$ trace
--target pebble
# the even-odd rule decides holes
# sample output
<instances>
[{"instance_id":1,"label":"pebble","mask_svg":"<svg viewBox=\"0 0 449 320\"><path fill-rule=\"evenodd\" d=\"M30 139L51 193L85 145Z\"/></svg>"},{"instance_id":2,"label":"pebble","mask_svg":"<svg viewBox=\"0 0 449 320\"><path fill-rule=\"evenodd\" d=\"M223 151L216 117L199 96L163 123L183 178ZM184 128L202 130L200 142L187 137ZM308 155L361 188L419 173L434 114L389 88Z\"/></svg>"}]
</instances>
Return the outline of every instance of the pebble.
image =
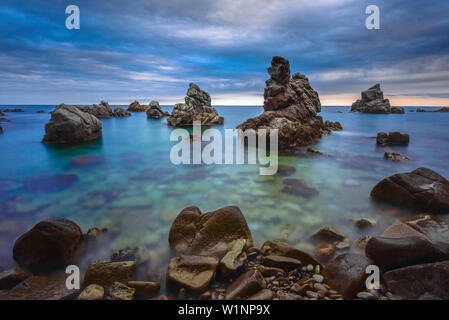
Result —
<instances>
[{"instance_id":1,"label":"pebble","mask_svg":"<svg viewBox=\"0 0 449 320\"><path fill-rule=\"evenodd\" d=\"M318 298L318 294L316 292L312 291L306 291L306 295L310 298Z\"/></svg>"},{"instance_id":2,"label":"pebble","mask_svg":"<svg viewBox=\"0 0 449 320\"><path fill-rule=\"evenodd\" d=\"M314 274L313 277L314 280L320 283L322 283L324 281L324 277L323 276L318 274Z\"/></svg>"},{"instance_id":3,"label":"pebble","mask_svg":"<svg viewBox=\"0 0 449 320\"><path fill-rule=\"evenodd\" d=\"M325 292L329 291L320 283L316 283L315 282L314 287L317 291Z\"/></svg>"},{"instance_id":4,"label":"pebble","mask_svg":"<svg viewBox=\"0 0 449 320\"><path fill-rule=\"evenodd\" d=\"M313 271L314 269L313 265L309 264L308 266L307 264L307 269L305 270L309 271Z\"/></svg>"},{"instance_id":5,"label":"pebble","mask_svg":"<svg viewBox=\"0 0 449 320\"><path fill-rule=\"evenodd\" d=\"M367 292L362 292L364 291L357 293L357 298L363 299L364 300L377 300L377 297L371 293Z\"/></svg>"},{"instance_id":6,"label":"pebble","mask_svg":"<svg viewBox=\"0 0 449 320\"><path fill-rule=\"evenodd\" d=\"M315 274L320 274L320 265L316 265L315 270Z\"/></svg>"}]
</instances>

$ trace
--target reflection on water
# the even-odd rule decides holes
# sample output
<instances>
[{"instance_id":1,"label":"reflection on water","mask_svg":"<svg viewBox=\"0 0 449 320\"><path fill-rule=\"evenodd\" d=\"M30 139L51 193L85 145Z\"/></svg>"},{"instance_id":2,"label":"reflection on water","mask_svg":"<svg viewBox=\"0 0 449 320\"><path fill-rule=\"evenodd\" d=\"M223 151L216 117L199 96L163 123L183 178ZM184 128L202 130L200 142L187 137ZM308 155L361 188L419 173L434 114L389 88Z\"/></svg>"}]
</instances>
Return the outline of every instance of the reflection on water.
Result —
<instances>
[{"instance_id":1,"label":"reflection on water","mask_svg":"<svg viewBox=\"0 0 449 320\"><path fill-rule=\"evenodd\" d=\"M313 147L332 156L326 157L307 154L306 148L299 148L281 156L279 160L282 171L277 176L260 176L257 165L198 165L176 166L169 163L170 149L176 142L168 141L172 129L166 126L166 120L147 119L145 113L133 113L132 117L103 120L103 139L97 142L68 148L49 146L40 143L49 114L34 114L37 109L51 110L53 107L20 107L27 112L19 114L7 113L10 123L2 123L4 134L0 136L1 163L0 172L0 265L5 267L11 265L12 245L17 236L43 218L61 216L73 219L85 231L94 226L109 228L113 236L102 252L106 257L113 248L139 245L150 258L150 268L154 270L165 268L168 255L168 231L174 218L184 207L195 205L205 212L229 205L238 205L245 215L257 245L268 239L278 239L311 251L313 246L308 237L315 229L324 225L336 226L354 241L361 234L350 219L354 217L369 217L378 221L377 226L363 233L375 234L396 218L412 214L411 210L404 210L371 201L369 195L372 188L380 179L397 172L409 171L424 165L445 176L449 177L449 153L447 133L449 114L409 113L402 115L372 115L337 113L349 108L324 108L322 115L324 119L341 122L345 130L324 138ZM225 125L216 128L222 131L235 128L238 124L262 111L261 107L218 107L219 113L225 117ZM408 132L412 140L408 147L376 148L375 137L378 131L394 131ZM383 152L395 150L411 159L410 163L391 163L383 160Z\"/></svg>"}]
</instances>

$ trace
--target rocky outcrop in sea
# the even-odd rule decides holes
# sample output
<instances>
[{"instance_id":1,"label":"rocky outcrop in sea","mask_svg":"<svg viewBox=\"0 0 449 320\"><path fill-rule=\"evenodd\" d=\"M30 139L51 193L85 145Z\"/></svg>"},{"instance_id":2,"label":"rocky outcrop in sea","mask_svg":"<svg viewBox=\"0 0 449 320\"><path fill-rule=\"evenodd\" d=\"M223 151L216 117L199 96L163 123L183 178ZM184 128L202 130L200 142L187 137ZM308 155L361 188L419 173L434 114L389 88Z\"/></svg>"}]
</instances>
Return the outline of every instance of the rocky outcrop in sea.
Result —
<instances>
[{"instance_id":1,"label":"rocky outcrop in sea","mask_svg":"<svg viewBox=\"0 0 449 320\"><path fill-rule=\"evenodd\" d=\"M266 129L268 137L271 129L278 129L278 135L279 147L290 147L311 144L319 139L325 134L329 134L330 130L325 125L322 119L318 114L321 110L321 104L317 93L310 85L307 77L304 74L296 73L290 78L290 65L288 60L278 56L274 56L271 62L271 67L267 68L271 78L266 81L266 87L264 91L264 112L260 115L254 118L249 119L236 128L243 130L253 130ZM329 125L329 127L334 127L334 125Z\"/></svg>"},{"instance_id":2,"label":"rocky outcrop in sea","mask_svg":"<svg viewBox=\"0 0 449 320\"><path fill-rule=\"evenodd\" d=\"M153 101L155 100L151 101L149 105L149 109L146 112L148 118L160 119L166 116L170 116L169 112L165 111L162 110L158 101Z\"/></svg>"},{"instance_id":3,"label":"rocky outcrop in sea","mask_svg":"<svg viewBox=\"0 0 449 320\"><path fill-rule=\"evenodd\" d=\"M200 89L200 87L193 83L189 83L189 88L185 97L185 103L181 103L175 104L171 115L167 120L168 125L178 127L192 126L194 121L200 121L202 125L207 126L223 124L224 120L218 113L216 109L211 104L211 99L209 93Z\"/></svg>"},{"instance_id":4,"label":"rocky outcrop in sea","mask_svg":"<svg viewBox=\"0 0 449 320\"><path fill-rule=\"evenodd\" d=\"M391 108L390 103L388 99L384 99L383 93L380 88L380 84L377 84L372 87L366 90L361 93L361 98L352 104L351 108L351 112L372 113L391 113ZM395 112L399 111L399 109L395 109Z\"/></svg>"},{"instance_id":5,"label":"rocky outcrop in sea","mask_svg":"<svg viewBox=\"0 0 449 320\"><path fill-rule=\"evenodd\" d=\"M91 107L87 106L78 106L78 108L82 111L90 114L94 116L99 119L105 119L113 117L113 113L109 103L105 102L106 101L101 101L99 105L95 104Z\"/></svg>"},{"instance_id":6,"label":"rocky outcrop in sea","mask_svg":"<svg viewBox=\"0 0 449 320\"><path fill-rule=\"evenodd\" d=\"M142 105L136 100L130 104L127 110L133 112L143 112L147 111L149 107L145 105Z\"/></svg>"}]
</instances>

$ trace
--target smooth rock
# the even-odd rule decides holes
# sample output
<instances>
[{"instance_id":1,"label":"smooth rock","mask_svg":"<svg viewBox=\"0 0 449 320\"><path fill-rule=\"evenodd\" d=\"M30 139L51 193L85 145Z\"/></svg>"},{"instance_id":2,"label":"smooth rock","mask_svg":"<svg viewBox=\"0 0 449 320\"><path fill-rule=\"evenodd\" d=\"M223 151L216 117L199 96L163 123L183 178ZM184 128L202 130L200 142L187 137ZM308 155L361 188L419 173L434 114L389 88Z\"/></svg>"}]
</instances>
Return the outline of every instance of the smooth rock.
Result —
<instances>
[{"instance_id":1,"label":"smooth rock","mask_svg":"<svg viewBox=\"0 0 449 320\"><path fill-rule=\"evenodd\" d=\"M302 266L302 262L299 260L292 258L282 256L272 255L267 255L269 256L264 256L262 260L262 264L269 267L273 267L282 269L286 271L288 271L299 268Z\"/></svg>"},{"instance_id":2,"label":"smooth rock","mask_svg":"<svg viewBox=\"0 0 449 320\"><path fill-rule=\"evenodd\" d=\"M346 238L345 237L340 231L333 227L327 226L318 230L312 234L311 238L316 239L332 242L330 241L342 241Z\"/></svg>"},{"instance_id":3,"label":"smooth rock","mask_svg":"<svg viewBox=\"0 0 449 320\"><path fill-rule=\"evenodd\" d=\"M237 278L237 279L230 284L226 291L226 299L230 300L238 298L245 298L250 296L266 288L266 284L265 280L260 272L256 269L251 269Z\"/></svg>"},{"instance_id":4,"label":"smooth rock","mask_svg":"<svg viewBox=\"0 0 449 320\"><path fill-rule=\"evenodd\" d=\"M95 284L90 284L92 285L87 286L80 294L78 297L79 300L102 300L104 297L105 292L103 287L99 285Z\"/></svg>"},{"instance_id":5,"label":"smooth rock","mask_svg":"<svg viewBox=\"0 0 449 320\"><path fill-rule=\"evenodd\" d=\"M287 257L296 259L307 265L309 264L316 265L321 265L313 256L304 251L300 250L280 241L266 241L261 248L261 252L265 255L274 255Z\"/></svg>"},{"instance_id":6,"label":"smooth rock","mask_svg":"<svg viewBox=\"0 0 449 320\"><path fill-rule=\"evenodd\" d=\"M135 290L136 289L131 288L120 282L115 282L109 287L108 294L108 298L109 298L113 300L132 300L134 296Z\"/></svg>"},{"instance_id":7,"label":"smooth rock","mask_svg":"<svg viewBox=\"0 0 449 320\"><path fill-rule=\"evenodd\" d=\"M315 256L318 260L323 261L324 261L332 257L335 252L334 245L333 247L332 243L326 242L322 242L318 244L315 250Z\"/></svg>"},{"instance_id":8,"label":"smooth rock","mask_svg":"<svg viewBox=\"0 0 449 320\"><path fill-rule=\"evenodd\" d=\"M116 262L99 261L91 264L85 274L82 286L84 288L91 284L96 284L100 285L104 287L108 287L115 282L119 282L126 283L130 281L136 268L136 261Z\"/></svg>"},{"instance_id":9,"label":"smooth rock","mask_svg":"<svg viewBox=\"0 0 449 320\"><path fill-rule=\"evenodd\" d=\"M258 292L248 297L247 300L272 300L275 296L274 292L268 289L263 289Z\"/></svg>"},{"instance_id":10,"label":"smooth rock","mask_svg":"<svg viewBox=\"0 0 449 320\"><path fill-rule=\"evenodd\" d=\"M243 268L247 260L247 256L244 250L246 242L246 239L238 239L235 243L231 250L228 251L225 256L221 259L219 267L220 269L220 275L225 278L229 278L237 272L242 268Z\"/></svg>"},{"instance_id":11,"label":"smooth rock","mask_svg":"<svg viewBox=\"0 0 449 320\"><path fill-rule=\"evenodd\" d=\"M150 299L151 298L155 297L159 292L160 288L160 284L156 282L144 281L130 281L126 284L130 287L135 289L135 293L138 298Z\"/></svg>"}]
</instances>

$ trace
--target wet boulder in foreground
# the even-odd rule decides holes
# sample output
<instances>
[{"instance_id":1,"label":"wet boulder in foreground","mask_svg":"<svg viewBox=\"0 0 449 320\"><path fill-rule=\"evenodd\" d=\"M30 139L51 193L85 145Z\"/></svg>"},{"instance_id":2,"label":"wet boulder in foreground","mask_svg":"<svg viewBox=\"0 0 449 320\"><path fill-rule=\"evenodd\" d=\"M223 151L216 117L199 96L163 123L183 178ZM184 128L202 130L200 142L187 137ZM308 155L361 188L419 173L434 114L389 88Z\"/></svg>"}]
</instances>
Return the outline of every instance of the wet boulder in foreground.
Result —
<instances>
[{"instance_id":1,"label":"wet boulder in foreground","mask_svg":"<svg viewBox=\"0 0 449 320\"><path fill-rule=\"evenodd\" d=\"M245 219L239 208L235 206L229 206L211 212L203 213L196 207L190 207L183 209L174 221L169 232L169 243L172 250L179 254L204 255L214 255L221 259L234 245L240 239L246 240L245 247L247 249L253 246L253 241L252 236Z\"/></svg>"},{"instance_id":2,"label":"wet boulder in foreground","mask_svg":"<svg viewBox=\"0 0 449 320\"><path fill-rule=\"evenodd\" d=\"M243 131L265 129L267 130L267 136L271 135L269 130L278 129L278 141L281 148L311 144L319 139L325 134L329 134L330 130L325 125L322 119L318 114L321 110L321 105L318 94L310 85L307 77L304 74L296 73L290 78L290 66L289 61L276 55L271 61L271 65L268 69L271 78L266 81L266 87L264 93L264 112L260 115L254 118L249 119L237 127Z\"/></svg>"},{"instance_id":3,"label":"wet boulder in foreground","mask_svg":"<svg viewBox=\"0 0 449 320\"><path fill-rule=\"evenodd\" d=\"M45 136L41 142L53 144L73 144L98 140L102 137L102 124L96 117L88 113L81 111L77 107L61 104L54 109L51 114L51 118L45 127Z\"/></svg>"},{"instance_id":4,"label":"wet boulder in foreground","mask_svg":"<svg viewBox=\"0 0 449 320\"><path fill-rule=\"evenodd\" d=\"M216 109L211 104L211 99L209 93L200 89L200 87L193 83L189 83L189 88L185 97L185 103L179 103L174 106L172 113L167 120L168 125L177 127L192 126L194 121L200 121L202 125L206 126L223 124L224 120L218 113Z\"/></svg>"},{"instance_id":5,"label":"wet boulder in foreground","mask_svg":"<svg viewBox=\"0 0 449 320\"><path fill-rule=\"evenodd\" d=\"M42 221L37 224L30 230L18 238L15 243L13 249L13 258L19 265L34 272L49 272L67 266L73 258L82 240L82 232L78 225L71 221L64 218L54 218Z\"/></svg>"},{"instance_id":6,"label":"wet boulder in foreground","mask_svg":"<svg viewBox=\"0 0 449 320\"><path fill-rule=\"evenodd\" d=\"M372 113L391 113L391 108L390 103L388 99L384 99L383 93L380 88L380 84L377 84L372 87L366 90L361 93L361 98L352 104L351 108L351 112Z\"/></svg>"},{"instance_id":7,"label":"wet boulder in foreground","mask_svg":"<svg viewBox=\"0 0 449 320\"><path fill-rule=\"evenodd\" d=\"M371 197L395 204L425 210L434 213L449 213L449 181L432 170L425 168L419 168L409 173L405 173L395 174L382 180L375 186L371 192Z\"/></svg>"}]
</instances>

